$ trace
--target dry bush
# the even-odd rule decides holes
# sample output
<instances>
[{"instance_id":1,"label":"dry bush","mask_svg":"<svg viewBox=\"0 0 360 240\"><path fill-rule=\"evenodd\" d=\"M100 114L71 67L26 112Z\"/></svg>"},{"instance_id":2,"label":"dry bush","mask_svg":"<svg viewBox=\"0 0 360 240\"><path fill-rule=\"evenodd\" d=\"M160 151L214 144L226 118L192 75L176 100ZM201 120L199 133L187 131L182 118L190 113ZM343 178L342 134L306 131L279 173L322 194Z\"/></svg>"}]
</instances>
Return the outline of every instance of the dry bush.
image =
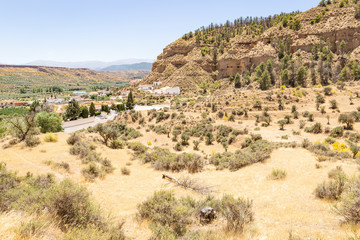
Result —
<instances>
[{"instance_id":1,"label":"dry bush","mask_svg":"<svg viewBox=\"0 0 360 240\"><path fill-rule=\"evenodd\" d=\"M269 176L270 179L274 180L278 180L286 178L287 174L287 172L285 170L281 169L273 169L270 175Z\"/></svg>"},{"instance_id":2,"label":"dry bush","mask_svg":"<svg viewBox=\"0 0 360 240\"><path fill-rule=\"evenodd\" d=\"M323 199L336 200L338 200L345 189L345 185L347 181L347 177L346 175L341 168L342 167L336 167L338 168L331 170L328 174L328 178L329 176L330 180L321 184L319 184L315 190L315 193L316 197Z\"/></svg>"},{"instance_id":3,"label":"dry bush","mask_svg":"<svg viewBox=\"0 0 360 240\"><path fill-rule=\"evenodd\" d=\"M79 134L79 133L75 132L74 133L73 132L67 140L67 143L70 145L74 145L79 142L81 142L83 137Z\"/></svg>"},{"instance_id":4,"label":"dry bush","mask_svg":"<svg viewBox=\"0 0 360 240\"><path fill-rule=\"evenodd\" d=\"M153 167L157 170L163 170L177 172L181 171L185 169L190 173L195 173L201 171L204 165L204 161L200 156L196 154L184 153L178 155L170 152L169 150L156 147L150 152L146 153L142 159L144 163L151 163Z\"/></svg>"},{"instance_id":5,"label":"dry bush","mask_svg":"<svg viewBox=\"0 0 360 240\"><path fill-rule=\"evenodd\" d=\"M254 214L252 210L253 201L240 198L235 199L232 195L225 195L221 200L221 213L226 220L227 223L226 226L227 231L242 232L246 224L251 223L254 219Z\"/></svg>"},{"instance_id":6,"label":"dry bush","mask_svg":"<svg viewBox=\"0 0 360 240\"><path fill-rule=\"evenodd\" d=\"M88 165L88 166L82 169L81 172L84 177L87 181L93 181L97 178L103 178L105 175L105 173L100 169L96 163L92 162Z\"/></svg>"},{"instance_id":7,"label":"dry bush","mask_svg":"<svg viewBox=\"0 0 360 240\"><path fill-rule=\"evenodd\" d=\"M129 168L124 167L120 169L122 170L121 171L122 175L130 175L130 171L131 172Z\"/></svg>"},{"instance_id":8,"label":"dry bush","mask_svg":"<svg viewBox=\"0 0 360 240\"><path fill-rule=\"evenodd\" d=\"M232 171L236 171L241 168L258 162L261 162L270 157L273 147L271 143L264 140L258 140L254 142L251 142L249 146L245 149L239 150L234 153L225 152L216 154L210 158L210 162L216 166L220 170L226 168L230 169Z\"/></svg>"},{"instance_id":9,"label":"dry bush","mask_svg":"<svg viewBox=\"0 0 360 240\"><path fill-rule=\"evenodd\" d=\"M30 135L25 138L25 142L26 146L30 147L34 147L40 144L41 142L40 138L36 136L32 135Z\"/></svg>"},{"instance_id":10,"label":"dry bush","mask_svg":"<svg viewBox=\"0 0 360 240\"><path fill-rule=\"evenodd\" d=\"M193 222L190 218L193 212L193 209L186 207L182 202L175 198L173 191L166 191L162 190L154 193L155 194L144 202L138 205L138 215L140 219L144 219L148 220L154 224L156 228L163 227L169 232L169 235L174 235L177 237L183 236L186 232L186 227Z\"/></svg>"},{"instance_id":11,"label":"dry bush","mask_svg":"<svg viewBox=\"0 0 360 240\"><path fill-rule=\"evenodd\" d=\"M340 203L335 207L336 211L339 215L343 217L344 221L348 223L354 223L356 224L360 222L360 178L357 177L350 180L347 184L346 189L342 196L341 195Z\"/></svg>"}]
</instances>

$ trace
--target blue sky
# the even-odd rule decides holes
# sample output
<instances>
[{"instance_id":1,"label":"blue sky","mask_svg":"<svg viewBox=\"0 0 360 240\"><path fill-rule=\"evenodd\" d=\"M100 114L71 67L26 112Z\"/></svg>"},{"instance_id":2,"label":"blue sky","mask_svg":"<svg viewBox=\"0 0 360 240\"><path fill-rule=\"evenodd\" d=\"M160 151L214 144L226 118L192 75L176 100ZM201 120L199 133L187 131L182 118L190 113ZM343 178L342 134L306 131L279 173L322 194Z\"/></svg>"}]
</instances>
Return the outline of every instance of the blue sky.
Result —
<instances>
[{"instance_id":1,"label":"blue sky","mask_svg":"<svg viewBox=\"0 0 360 240\"><path fill-rule=\"evenodd\" d=\"M120 59L137 58L155 59L165 46L182 36L183 34L202 26L206 26L211 23L223 23L227 20L233 20L242 16L266 16L282 12L304 11L317 5L320 0L304 0L300 1L278 0L239 0L235 1L193 0L106 0L0 0L1 5L0 24L0 63L19 64L37 60L74 61L86 61L90 60L111 61Z\"/></svg>"}]
</instances>

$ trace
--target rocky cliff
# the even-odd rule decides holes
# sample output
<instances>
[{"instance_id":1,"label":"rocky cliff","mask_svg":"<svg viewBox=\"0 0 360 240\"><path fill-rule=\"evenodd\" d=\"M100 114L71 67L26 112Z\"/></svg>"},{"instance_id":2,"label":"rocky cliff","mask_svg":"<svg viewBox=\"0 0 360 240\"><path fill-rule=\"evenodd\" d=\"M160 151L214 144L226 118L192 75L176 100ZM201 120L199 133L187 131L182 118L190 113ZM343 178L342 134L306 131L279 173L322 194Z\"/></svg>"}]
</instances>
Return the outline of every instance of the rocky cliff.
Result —
<instances>
[{"instance_id":1,"label":"rocky cliff","mask_svg":"<svg viewBox=\"0 0 360 240\"><path fill-rule=\"evenodd\" d=\"M277 82L271 86L282 84L280 76L284 68L281 64L285 55L289 56L295 67L291 70L294 76L299 67L303 65L316 73L312 83L322 83L322 72L315 71L322 62L330 61L327 71L330 71L329 79L336 81L343 67L351 60L360 60L360 22L357 18L358 5L354 4L346 4L347 1L326 1L328 2L302 13L276 16L270 20L250 21L245 25L241 19L241 24L233 25L226 24L206 29L197 30L194 34L190 33L168 45L158 57L152 68L152 73L142 82L151 84L155 81L162 81L165 85L180 86L184 92L197 92L201 83L205 81L213 82L217 80L223 81L237 74L243 75L248 71L252 77L255 67L269 59L273 59L274 73ZM317 59L317 53L329 55L328 59ZM307 73L307 84L311 84L310 73ZM338 59L345 59L340 64ZM223 32L231 32L227 35ZM325 46L329 50L324 50Z\"/></svg>"}]
</instances>

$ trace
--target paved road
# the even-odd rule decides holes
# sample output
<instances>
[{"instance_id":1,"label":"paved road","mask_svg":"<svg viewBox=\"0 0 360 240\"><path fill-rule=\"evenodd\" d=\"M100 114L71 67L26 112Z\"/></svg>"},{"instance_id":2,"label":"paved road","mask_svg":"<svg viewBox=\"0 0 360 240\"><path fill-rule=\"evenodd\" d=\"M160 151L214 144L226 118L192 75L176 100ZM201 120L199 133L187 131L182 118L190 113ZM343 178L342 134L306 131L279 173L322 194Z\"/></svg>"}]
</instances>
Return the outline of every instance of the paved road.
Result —
<instances>
[{"instance_id":1,"label":"paved road","mask_svg":"<svg viewBox=\"0 0 360 240\"><path fill-rule=\"evenodd\" d=\"M88 127L92 127L99 123L104 123L108 121L113 120L116 116L116 114L109 114L106 119L98 117L92 117L84 119L80 119L67 122L64 122L63 124L64 132L66 133L70 133L83 129L87 129Z\"/></svg>"}]
</instances>

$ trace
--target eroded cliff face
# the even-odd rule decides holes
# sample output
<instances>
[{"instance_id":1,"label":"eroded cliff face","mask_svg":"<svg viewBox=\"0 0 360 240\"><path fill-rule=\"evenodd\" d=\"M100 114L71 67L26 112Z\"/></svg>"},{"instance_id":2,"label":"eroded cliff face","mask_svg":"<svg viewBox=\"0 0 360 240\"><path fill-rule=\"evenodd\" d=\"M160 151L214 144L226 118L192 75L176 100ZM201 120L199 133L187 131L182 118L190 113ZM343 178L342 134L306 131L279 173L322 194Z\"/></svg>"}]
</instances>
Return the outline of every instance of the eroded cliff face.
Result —
<instances>
[{"instance_id":1,"label":"eroded cliff face","mask_svg":"<svg viewBox=\"0 0 360 240\"><path fill-rule=\"evenodd\" d=\"M292 53L294 58L300 56L311 57L311 53L313 46L321 41L329 42L331 50L335 55L334 60L341 52L351 53L351 60L359 60L360 32L360 21L354 17L355 9L355 5L349 5L339 9L338 4L327 5L326 12L322 17L319 23L311 24L311 21L324 11L325 7L316 7L296 16L301 22L301 28L297 31L282 27L281 23L267 30L261 36L238 35L231 39L223 54L219 54L216 59L210 54L203 55L200 50L207 46L211 49L211 44L207 44L197 43L194 37L187 40L179 39L165 48L162 54L158 56L157 60L153 65L152 73L148 77L144 79L144 83L152 83L155 81L161 81L165 84L171 86L179 86L185 91L197 91L200 83L208 79L214 80L226 78L233 76L237 73L241 74L252 69L257 65L273 58L275 66L279 64L276 46L271 43L271 39L276 38L284 40L288 39L290 46L290 53ZM346 43L345 48L341 50L339 45L343 41Z\"/></svg>"}]
</instances>

